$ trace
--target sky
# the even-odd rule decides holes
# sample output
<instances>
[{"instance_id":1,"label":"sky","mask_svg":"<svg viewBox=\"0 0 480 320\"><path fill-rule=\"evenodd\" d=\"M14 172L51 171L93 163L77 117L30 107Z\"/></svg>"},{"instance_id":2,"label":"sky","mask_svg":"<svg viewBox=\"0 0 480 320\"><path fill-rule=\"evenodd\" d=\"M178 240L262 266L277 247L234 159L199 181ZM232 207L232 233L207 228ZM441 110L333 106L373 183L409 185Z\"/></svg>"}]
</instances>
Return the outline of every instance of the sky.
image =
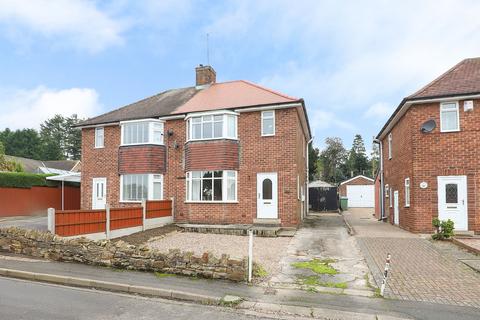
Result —
<instances>
[{"instance_id":1,"label":"sky","mask_svg":"<svg viewBox=\"0 0 480 320\"><path fill-rule=\"evenodd\" d=\"M464 58L480 56L480 1L443 0L399 1L246 0L241 1L137 0L98 1L70 0L0 0L0 129L38 128L40 123L58 113L68 116L75 113L82 117L95 116L168 89L192 86L195 80L194 66L211 63L217 73L217 81L245 79L305 100L314 137L314 145L322 149L326 137L339 136L350 149L355 133L361 134L370 150L372 137L376 135L402 98L416 91ZM209 33L209 59L207 59L206 39Z\"/></svg>"}]
</instances>

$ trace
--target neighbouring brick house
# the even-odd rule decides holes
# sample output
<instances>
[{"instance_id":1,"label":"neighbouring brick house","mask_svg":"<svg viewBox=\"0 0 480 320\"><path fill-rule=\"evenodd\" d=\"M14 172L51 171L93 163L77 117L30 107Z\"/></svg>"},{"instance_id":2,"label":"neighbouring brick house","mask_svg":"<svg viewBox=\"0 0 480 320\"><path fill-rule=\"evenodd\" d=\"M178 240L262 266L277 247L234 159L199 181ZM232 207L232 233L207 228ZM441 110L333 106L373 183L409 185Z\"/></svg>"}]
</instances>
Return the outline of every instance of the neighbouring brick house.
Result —
<instances>
[{"instance_id":1,"label":"neighbouring brick house","mask_svg":"<svg viewBox=\"0 0 480 320\"><path fill-rule=\"evenodd\" d=\"M380 193L383 199L382 217L397 225L412 232L429 233L433 231L432 219L438 216L440 220L450 219L454 221L456 231L467 231L480 233L480 156L480 58L464 60L426 86L403 100L377 136L377 143L381 143L382 159L380 176L382 177Z\"/></svg>"},{"instance_id":2,"label":"neighbouring brick house","mask_svg":"<svg viewBox=\"0 0 480 320\"><path fill-rule=\"evenodd\" d=\"M82 209L103 208L107 202L111 207L137 205L143 199L174 199L175 222L214 224L248 224L269 222L286 227L297 226L306 212L307 168L308 143L312 140L304 100L290 97L244 80L216 83L216 72L209 66L198 66L196 70L196 87L169 90L91 119L87 120L79 125L82 130Z\"/></svg>"},{"instance_id":3,"label":"neighbouring brick house","mask_svg":"<svg viewBox=\"0 0 480 320\"><path fill-rule=\"evenodd\" d=\"M340 183L338 188L339 196L348 198L348 207L374 207L374 180L368 177L362 175L358 175Z\"/></svg>"}]
</instances>

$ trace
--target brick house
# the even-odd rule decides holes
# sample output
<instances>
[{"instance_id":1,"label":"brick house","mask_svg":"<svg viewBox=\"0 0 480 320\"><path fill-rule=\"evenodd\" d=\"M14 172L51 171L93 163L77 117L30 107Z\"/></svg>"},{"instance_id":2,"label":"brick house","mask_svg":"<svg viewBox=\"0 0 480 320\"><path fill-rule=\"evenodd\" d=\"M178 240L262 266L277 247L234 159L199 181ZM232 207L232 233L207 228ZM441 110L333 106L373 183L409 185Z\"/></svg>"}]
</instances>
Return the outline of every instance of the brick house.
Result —
<instances>
[{"instance_id":1,"label":"brick house","mask_svg":"<svg viewBox=\"0 0 480 320\"><path fill-rule=\"evenodd\" d=\"M375 141L380 144L382 158L380 169L382 206L381 210L382 218L412 232L429 233L433 232L432 219L436 217L442 220L449 219L454 220L456 231L480 233L480 202L477 196L480 192L480 159L479 155L480 133L480 58L464 60L423 88L403 100L381 130Z\"/></svg>"},{"instance_id":2,"label":"brick house","mask_svg":"<svg viewBox=\"0 0 480 320\"><path fill-rule=\"evenodd\" d=\"M82 131L82 162L81 205L83 209L102 208L108 203L111 207L137 205L143 199L174 199L175 221L180 223L233 224L273 223L285 227L297 226L307 211L305 190L308 182L308 144L311 140L310 128L303 99L294 98L243 80L217 83L213 67L200 65L196 70L196 86L166 91L145 99L85 121L79 125Z\"/></svg>"}]
</instances>

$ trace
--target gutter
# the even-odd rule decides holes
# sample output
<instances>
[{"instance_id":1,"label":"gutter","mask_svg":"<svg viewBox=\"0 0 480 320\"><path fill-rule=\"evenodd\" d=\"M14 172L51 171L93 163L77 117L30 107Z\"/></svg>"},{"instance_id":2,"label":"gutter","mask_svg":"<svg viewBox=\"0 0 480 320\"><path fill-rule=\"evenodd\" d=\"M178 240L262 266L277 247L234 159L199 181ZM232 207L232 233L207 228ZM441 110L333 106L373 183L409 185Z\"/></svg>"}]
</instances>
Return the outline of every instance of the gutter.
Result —
<instances>
[{"instance_id":1,"label":"gutter","mask_svg":"<svg viewBox=\"0 0 480 320\"><path fill-rule=\"evenodd\" d=\"M380 177L380 200L381 198L380 205L380 217L379 221L382 220L386 219L385 213L385 209L384 180L384 175L383 166L384 168L383 159L383 146L382 141L378 139L374 139L373 142L379 145L380 153L380 162L379 160L380 166L380 173L379 171Z\"/></svg>"}]
</instances>

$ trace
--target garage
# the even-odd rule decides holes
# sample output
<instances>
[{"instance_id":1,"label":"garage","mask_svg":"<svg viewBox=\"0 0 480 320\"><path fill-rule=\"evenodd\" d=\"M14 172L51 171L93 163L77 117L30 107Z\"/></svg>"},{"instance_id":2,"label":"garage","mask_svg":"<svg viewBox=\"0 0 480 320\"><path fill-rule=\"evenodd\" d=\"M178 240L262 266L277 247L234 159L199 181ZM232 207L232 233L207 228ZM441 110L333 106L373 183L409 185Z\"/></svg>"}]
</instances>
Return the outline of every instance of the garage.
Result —
<instances>
[{"instance_id":1,"label":"garage","mask_svg":"<svg viewBox=\"0 0 480 320\"><path fill-rule=\"evenodd\" d=\"M348 206L350 207L373 208L375 199L374 192L374 180L370 178L365 176L359 175L341 183L339 187L339 193L341 197L348 197Z\"/></svg>"}]
</instances>

